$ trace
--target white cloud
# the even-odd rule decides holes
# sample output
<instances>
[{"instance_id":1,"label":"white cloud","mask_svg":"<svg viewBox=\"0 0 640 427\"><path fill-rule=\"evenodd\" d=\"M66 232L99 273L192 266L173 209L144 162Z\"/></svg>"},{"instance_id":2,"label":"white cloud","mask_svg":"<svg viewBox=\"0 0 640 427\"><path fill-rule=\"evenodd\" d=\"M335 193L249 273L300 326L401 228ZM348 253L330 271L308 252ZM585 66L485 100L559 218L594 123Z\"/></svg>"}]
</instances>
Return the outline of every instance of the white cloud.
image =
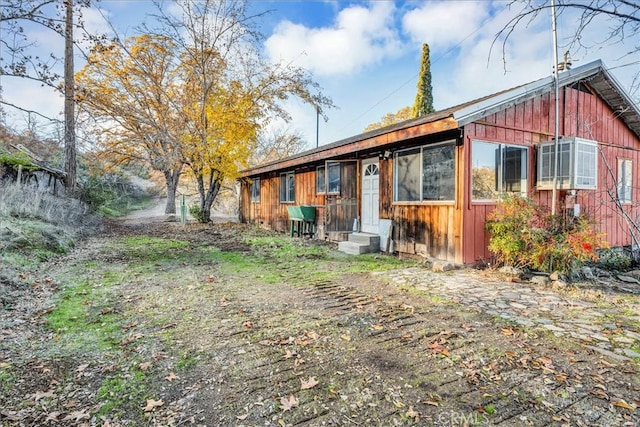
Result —
<instances>
[{"instance_id":1,"label":"white cloud","mask_svg":"<svg viewBox=\"0 0 640 427\"><path fill-rule=\"evenodd\" d=\"M432 49L443 49L458 43L466 36L471 34L479 28L483 20L487 17L489 12L490 2L472 2L468 1L456 2L448 1L446 2L428 2L421 6L406 13L402 19L403 29L414 41L428 43Z\"/></svg>"},{"instance_id":2,"label":"white cloud","mask_svg":"<svg viewBox=\"0 0 640 427\"><path fill-rule=\"evenodd\" d=\"M277 25L273 33L265 42L266 53L273 62L283 61L290 62L307 69L316 75L348 75L358 72L367 67L378 64L387 58L399 55L403 49L394 22L395 7L392 2L372 2L369 7L353 6L340 10L332 27L312 28L286 20Z\"/></svg>"}]
</instances>

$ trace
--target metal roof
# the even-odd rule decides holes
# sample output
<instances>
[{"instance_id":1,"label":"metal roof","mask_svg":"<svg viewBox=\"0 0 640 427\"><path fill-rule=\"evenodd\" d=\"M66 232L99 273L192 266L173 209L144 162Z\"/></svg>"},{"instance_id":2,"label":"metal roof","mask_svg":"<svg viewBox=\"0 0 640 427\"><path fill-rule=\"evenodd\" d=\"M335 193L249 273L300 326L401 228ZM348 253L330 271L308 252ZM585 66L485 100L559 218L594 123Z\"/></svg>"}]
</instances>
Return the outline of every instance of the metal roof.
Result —
<instances>
[{"instance_id":1,"label":"metal roof","mask_svg":"<svg viewBox=\"0 0 640 427\"><path fill-rule=\"evenodd\" d=\"M441 121L446 122L445 130L450 129L454 121L460 129L465 125L529 99L553 90L553 75L539 80L496 93L427 115L363 133L290 156L285 159L271 162L247 169L240 173L244 178L261 173L289 168L322 158L330 159L335 150L349 145L355 146L365 140L377 140L380 145L386 145L384 136ZM559 73L559 83L560 87L587 80L590 86L618 115L640 139L640 110L613 76L609 73L601 60L593 62ZM433 129L441 128L434 125ZM425 133L416 137L430 134Z\"/></svg>"}]
</instances>

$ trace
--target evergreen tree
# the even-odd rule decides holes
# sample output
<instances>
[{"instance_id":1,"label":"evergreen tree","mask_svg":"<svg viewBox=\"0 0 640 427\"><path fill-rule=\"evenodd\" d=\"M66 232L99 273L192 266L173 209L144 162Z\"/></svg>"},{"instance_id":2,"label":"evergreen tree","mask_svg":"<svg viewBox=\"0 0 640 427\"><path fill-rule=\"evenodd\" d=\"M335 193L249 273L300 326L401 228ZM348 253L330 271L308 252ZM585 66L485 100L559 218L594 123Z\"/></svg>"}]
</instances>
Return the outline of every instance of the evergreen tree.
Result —
<instances>
[{"instance_id":1,"label":"evergreen tree","mask_svg":"<svg viewBox=\"0 0 640 427\"><path fill-rule=\"evenodd\" d=\"M429 114L435 111L433 107L433 98L431 81L430 58L429 48L428 44L424 43L422 51L421 66L417 86L417 92L412 111L414 118Z\"/></svg>"}]
</instances>

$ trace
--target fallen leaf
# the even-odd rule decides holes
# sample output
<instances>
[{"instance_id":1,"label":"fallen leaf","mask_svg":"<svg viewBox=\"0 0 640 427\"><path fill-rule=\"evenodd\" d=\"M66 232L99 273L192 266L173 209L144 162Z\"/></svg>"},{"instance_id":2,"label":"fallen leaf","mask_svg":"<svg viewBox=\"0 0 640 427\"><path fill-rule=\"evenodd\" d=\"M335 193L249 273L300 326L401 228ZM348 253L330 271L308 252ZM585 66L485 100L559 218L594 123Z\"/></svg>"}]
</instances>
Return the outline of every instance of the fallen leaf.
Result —
<instances>
[{"instance_id":1,"label":"fallen leaf","mask_svg":"<svg viewBox=\"0 0 640 427\"><path fill-rule=\"evenodd\" d=\"M347 334L345 333L340 336L341 339L347 341L351 341L351 337Z\"/></svg>"},{"instance_id":2,"label":"fallen leaf","mask_svg":"<svg viewBox=\"0 0 640 427\"><path fill-rule=\"evenodd\" d=\"M138 323L136 322L133 322L126 324L122 326L123 327L121 328L125 330L130 329L138 325Z\"/></svg>"},{"instance_id":3,"label":"fallen leaf","mask_svg":"<svg viewBox=\"0 0 640 427\"><path fill-rule=\"evenodd\" d=\"M165 381L166 380L170 382L176 379L179 379L180 377L176 375L173 371L171 371L168 376L165 377Z\"/></svg>"},{"instance_id":4,"label":"fallen leaf","mask_svg":"<svg viewBox=\"0 0 640 427\"><path fill-rule=\"evenodd\" d=\"M90 414L85 410L78 410L80 411L75 411L68 414L63 420L64 421L68 421L73 420L77 423L79 421L83 419L90 419Z\"/></svg>"},{"instance_id":5,"label":"fallen leaf","mask_svg":"<svg viewBox=\"0 0 640 427\"><path fill-rule=\"evenodd\" d=\"M161 400L147 399L147 403L145 407L143 408L144 412L150 412L154 410L157 407L164 405L164 402Z\"/></svg>"},{"instance_id":6,"label":"fallen leaf","mask_svg":"<svg viewBox=\"0 0 640 427\"><path fill-rule=\"evenodd\" d=\"M433 352L443 354L443 355L448 357L449 356L449 352L445 346L436 341L434 341L428 345L428 349L429 347Z\"/></svg>"},{"instance_id":7,"label":"fallen leaf","mask_svg":"<svg viewBox=\"0 0 640 427\"><path fill-rule=\"evenodd\" d=\"M405 406L406 405L399 401L394 401L394 406L396 406L398 408L404 408Z\"/></svg>"},{"instance_id":8,"label":"fallen leaf","mask_svg":"<svg viewBox=\"0 0 640 427\"><path fill-rule=\"evenodd\" d=\"M306 331L306 335L309 339L316 340L319 338L319 334L313 331Z\"/></svg>"},{"instance_id":9,"label":"fallen leaf","mask_svg":"<svg viewBox=\"0 0 640 427\"><path fill-rule=\"evenodd\" d=\"M290 410L294 407L299 405L299 401L294 395L290 395L288 398L284 397L280 398L281 408L284 412Z\"/></svg>"},{"instance_id":10,"label":"fallen leaf","mask_svg":"<svg viewBox=\"0 0 640 427\"><path fill-rule=\"evenodd\" d=\"M0 362L0 369L8 368L10 365L9 363L5 362Z\"/></svg>"},{"instance_id":11,"label":"fallen leaf","mask_svg":"<svg viewBox=\"0 0 640 427\"><path fill-rule=\"evenodd\" d=\"M152 365L152 362L143 362L138 365L139 369L143 371L147 371Z\"/></svg>"},{"instance_id":12,"label":"fallen leaf","mask_svg":"<svg viewBox=\"0 0 640 427\"><path fill-rule=\"evenodd\" d=\"M515 334L514 333L513 329L509 328L502 328L501 331L502 334L506 336L510 336Z\"/></svg>"},{"instance_id":13,"label":"fallen leaf","mask_svg":"<svg viewBox=\"0 0 640 427\"><path fill-rule=\"evenodd\" d=\"M404 303L400 305L400 308L405 311L410 311L413 315L414 311L414 307L410 305Z\"/></svg>"},{"instance_id":14,"label":"fallen leaf","mask_svg":"<svg viewBox=\"0 0 640 427\"><path fill-rule=\"evenodd\" d=\"M11 421L20 421L26 418L27 414L22 413L22 412L6 410L2 410L0 413L2 416Z\"/></svg>"},{"instance_id":15,"label":"fallen leaf","mask_svg":"<svg viewBox=\"0 0 640 427\"><path fill-rule=\"evenodd\" d=\"M55 397L55 394L53 390L49 390L44 392L42 391L38 391L33 395L34 399L36 402L41 399L47 397Z\"/></svg>"},{"instance_id":16,"label":"fallen leaf","mask_svg":"<svg viewBox=\"0 0 640 427\"><path fill-rule=\"evenodd\" d=\"M294 356L296 355L296 353L291 351L292 350L287 349L285 354L284 357L283 355L284 359L289 359Z\"/></svg>"},{"instance_id":17,"label":"fallen leaf","mask_svg":"<svg viewBox=\"0 0 640 427\"><path fill-rule=\"evenodd\" d=\"M630 411L634 411L635 409L635 407L634 406L629 404L623 400L622 399L618 401L613 403L614 406L630 410Z\"/></svg>"},{"instance_id":18,"label":"fallen leaf","mask_svg":"<svg viewBox=\"0 0 640 427\"><path fill-rule=\"evenodd\" d=\"M377 331L383 330L385 328L381 325L372 325L372 328Z\"/></svg>"},{"instance_id":19,"label":"fallen leaf","mask_svg":"<svg viewBox=\"0 0 640 427\"><path fill-rule=\"evenodd\" d=\"M437 406L435 407L439 406L439 402L433 401L427 400L429 401L424 401L425 404L432 406Z\"/></svg>"},{"instance_id":20,"label":"fallen leaf","mask_svg":"<svg viewBox=\"0 0 640 427\"><path fill-rule=\"evenodd\" d=\"M301 358L296 358L294 361L294 367L297 367L305 363L305 360Z\"/></svg>"},{"instance_id":21,"label":"fallen leaf","mask_svg":"<svg viewBox=\"0 0 640 427\"><path fill-rule=\"evenodd\" d=\"M243 421L241 420L245 420L248 416L250 414L246 413L248 414L244 414L242 415L236 416L237 419Z\"/></svg>"},{"instance_id":22,"label":"fallen leaf","mask_svg":"<svg viewBox=\"0 0 640 427\"><path fill-rule=\"evenodd\" d=\"M52 412L47 415L46 421L50 421L57 422L59 421L58 418L59 417L61 413L56 411L57 412Z\"/></svg>"},{"instance_id":23,"label":"fallen leaf","mask_svg":"<svg viewBox=\"0 0 640 427\"><path fill-rule=\"evenodd\" d=\"M302 380L301 378L301 390L310 389L314 387L320 383L313 376L306 380Z\"/></svg>"},{"instance_id":24,"label":"fallen leaf","mask_svg":"<svg viewBox=\"0 0 640 427\"><path fill-rule=\"evenodd\" d=\"M87 369L90 365L88 364L85 364L81 365L76 368L76 372L82 372Z\"/></svg>"},{"instance_id":25,"label":"fallen leaf","mask_svg":"<svg viewBox=\"0 0 640 427\"><path fill-rule=\"evenodd\" d=\"M101 310L100 314L103 315L109 314L114 312L116 310L112 307L107 307L109 308L103 308L105 309Z\"/></svg>"},{"instance_id":26,"label":"fallen leaf","mask_svg":"<svg viewBox=\"0 0 640 427\"><path fill-rule=\"evenodd\" d=\"M253 327L253 323L249 320L248 320L243 323L243 326L248 329L252 329Z\"/></svg>"},{"instance_id":27,"label":"fallen leaf","mask_svg":"<svg viewBox=\"0 0 640 427\"><path fill-rule=\"evenodd\" d=\"M410 406L408 410L405 414L406 417L409 418L413 418L416 423L421 415L413 409L413 406Z\"/></svg>"}]
</instances>

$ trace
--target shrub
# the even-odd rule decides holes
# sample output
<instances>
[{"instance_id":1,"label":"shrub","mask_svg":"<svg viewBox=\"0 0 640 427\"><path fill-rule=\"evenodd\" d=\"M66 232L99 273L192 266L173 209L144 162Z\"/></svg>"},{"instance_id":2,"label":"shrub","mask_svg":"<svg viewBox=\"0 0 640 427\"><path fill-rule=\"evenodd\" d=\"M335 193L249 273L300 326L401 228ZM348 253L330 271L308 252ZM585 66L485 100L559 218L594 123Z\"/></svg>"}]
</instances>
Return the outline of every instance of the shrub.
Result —
<instances>
[{"instance_id":1,"label":"shrub","mask_svg":"<svg viewBox=\"0 0 640 427\"><path fill-rule=\"evenodd\" d=\"M623 271L628 269L631 265L631 258L626 254L622 251L607 248L600 251L599 259L597 260L597 264L602 268L609 270L614 270Z\"/></svg>"},{"instance_id":2,"label":"shrub","mask_svg":"<svg viewBox=\"0 0 640 427\"><path fill-rule=\"evenodd\" d=\"M489 249L496 257L499 263L525 268L550 272L554 270L567 273L586 261L598 259L597 249L607 247L607 243L602 240L602 234L597 232L592 222L584 216L576 218L565 218L552 215L529 199L514 195L506 195L497 205L495 210L487 217L486 229L491 235Z\"/></svg>"},{"instance_id":3,"label":"shrub","mask_svg":"<svg viewBox=\"0 0 640 427\"><path fill-rule=\"evenodd\" d=\"M206 223L207 219L204 212L200 207L199 205L189 205L189 212L191 216L201 223Z\"/></svg>"}]
</instances>

